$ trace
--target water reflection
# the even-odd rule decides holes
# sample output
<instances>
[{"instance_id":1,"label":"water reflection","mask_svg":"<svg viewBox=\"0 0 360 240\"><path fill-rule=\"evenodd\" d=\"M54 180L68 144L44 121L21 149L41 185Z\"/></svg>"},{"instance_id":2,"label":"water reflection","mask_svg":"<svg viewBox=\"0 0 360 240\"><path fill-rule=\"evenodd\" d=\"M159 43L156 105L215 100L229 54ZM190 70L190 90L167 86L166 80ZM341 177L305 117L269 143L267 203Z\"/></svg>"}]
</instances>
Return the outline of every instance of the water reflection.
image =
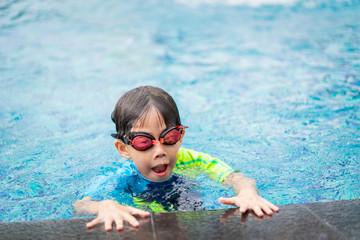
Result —
<instances>
[{"instance_id":1,"label":"water reflection","mask_svg":"<svg viewBox=\"0 0 360 240\"><path fill-rule=\"evenodd\" d=\"M242 215L238 208L229 208L231 209L227 209L220 217L220 223L225 223L230 221L230 218L233 223L233 221L237 221L241 224L244 224L251 218L261 222L262 221L266 219L272 218L272 216L266 215L262 216L264 217L259 217L252 211L248 211Z\"/></svg>"}]
</instances>

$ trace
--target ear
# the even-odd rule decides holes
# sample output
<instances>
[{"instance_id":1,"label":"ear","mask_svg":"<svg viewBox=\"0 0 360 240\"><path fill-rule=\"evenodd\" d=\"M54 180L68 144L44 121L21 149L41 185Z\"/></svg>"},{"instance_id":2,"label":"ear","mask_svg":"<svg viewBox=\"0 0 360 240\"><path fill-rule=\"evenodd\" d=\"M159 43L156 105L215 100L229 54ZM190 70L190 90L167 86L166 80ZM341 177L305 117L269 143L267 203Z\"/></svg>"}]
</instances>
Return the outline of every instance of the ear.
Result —
<instances>
[{"instance_id":1,"label":"ear","mask_svg":"<svg viewBox=\"0 0 360 240\"><path fill-rule=\"evenodd\" d=\"M182 132L180 142L180 144L182 144L183 138L185 134L185 129L183 129Z\"/></svg>"},{"instance_id":2,"label":"ear","mask_svg":"<svg viewBox=\"0 0 360 240\"><path fill-rule=\"evenodd\" d=\"M120 140L115 140L114 144L120 155L124 157L124 158L131 159L130 153L129 153L127 145L122 141Z\"/></svg>"},{"instance_id":3,"label":"ear","mask_svg":"<svg viewBox=\"0 0 360 240\"><path fill-rule=\"evenodd\" d=\"M182 132L181 136L182 134L182 138L185 134L185 129L183 129Z\"/></svg>"}]
</instances>

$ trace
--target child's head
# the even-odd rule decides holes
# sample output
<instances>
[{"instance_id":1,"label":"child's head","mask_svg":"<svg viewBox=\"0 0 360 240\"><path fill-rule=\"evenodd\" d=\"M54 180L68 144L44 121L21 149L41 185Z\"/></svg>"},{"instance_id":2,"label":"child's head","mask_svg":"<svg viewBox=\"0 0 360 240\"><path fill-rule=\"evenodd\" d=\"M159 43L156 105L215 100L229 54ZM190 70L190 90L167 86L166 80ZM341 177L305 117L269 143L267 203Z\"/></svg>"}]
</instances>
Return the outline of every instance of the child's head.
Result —
<instances>
[{"instance_id":1,"label":"child's head","mask_svg":"<svg viewBox=\"0 0 360 240\"><path fill-rule=\"evenodd\" d=\"M134 126L143 124L142 123L146 120L149 113L154 107L156 111L163 120L167 127L174 126L180 126L181 122L177 106L172 97L166 92L160 88L149 86L143 86L131 90L125 93L118 101L112 114L112 119L116 126L117 133L112 135L114 137L118 139L124 140L125 137L128 137L131 130Z\"/></svg>"},{"instance_id":2,"label":"child's head","mask_svg":"<svg viewBox=\"0 0 360 240\"><path fill-rule=\"evenodd\" d=\"M170 177L177 160L177 153L181 145L184 132L184 128L181 124L178 110L174 101L170 95L161 89L149 86L134 89L124 94L118 101L112 114L112 118L116 126L117 133L112 135L116 138L115 145L120 154L125 158L132 159L137 168L142 175L152 181L165 181Z\"/></svg>"}]
</instances>

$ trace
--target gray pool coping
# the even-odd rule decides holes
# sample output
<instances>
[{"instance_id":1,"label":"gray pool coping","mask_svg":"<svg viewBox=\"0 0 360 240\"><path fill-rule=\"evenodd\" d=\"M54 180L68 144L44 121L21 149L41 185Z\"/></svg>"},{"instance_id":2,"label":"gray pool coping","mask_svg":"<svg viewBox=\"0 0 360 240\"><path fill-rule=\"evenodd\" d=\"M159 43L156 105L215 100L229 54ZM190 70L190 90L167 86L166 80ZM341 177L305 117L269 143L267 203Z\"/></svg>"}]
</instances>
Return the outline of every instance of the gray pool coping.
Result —
<instances>
[{"instance_id":1,"label":"gray pool coping","mask_svg":"<svg viewBox=\"0 0 360 240\"><path fill-rule=\"evenodd\" d=\"M22 222L0 223L0 239L100 239L157 239L169 239L173 240L180 239L292 239L360 239L360 199L303 204L281 205L280 211L272 216L257 217L251 212L244 214L240 214L237 208L205 211L188 212L156 213L147 218L139 218L141 227L135 228L126 223L122 231L113 230L108 232L105 231L103 225L98 225L91 229L86 229L85 224L92 219L84 218Z\"/></svg>"}]
</instances>

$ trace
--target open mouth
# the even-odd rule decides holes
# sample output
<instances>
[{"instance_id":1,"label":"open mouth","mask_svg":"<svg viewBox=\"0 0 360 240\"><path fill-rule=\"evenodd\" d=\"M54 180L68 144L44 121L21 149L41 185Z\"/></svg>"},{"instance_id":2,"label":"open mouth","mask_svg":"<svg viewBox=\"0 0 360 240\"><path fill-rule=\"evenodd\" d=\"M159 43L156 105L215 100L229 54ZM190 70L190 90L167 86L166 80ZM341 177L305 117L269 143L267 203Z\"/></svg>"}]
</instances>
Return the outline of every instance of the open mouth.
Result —
<instances>
[{"instance_id":1,"label":"open mouth","mask_svg":"<svg viewBox=\"0 0 360 240\"><path fill-rule=\"evenodd\" d=\"M167 173L168 165L169 164L160 164L162 165L158 165L152 168L152 170L156 175L161 176L165 175Z\"/></svg>"}]
</instances>

